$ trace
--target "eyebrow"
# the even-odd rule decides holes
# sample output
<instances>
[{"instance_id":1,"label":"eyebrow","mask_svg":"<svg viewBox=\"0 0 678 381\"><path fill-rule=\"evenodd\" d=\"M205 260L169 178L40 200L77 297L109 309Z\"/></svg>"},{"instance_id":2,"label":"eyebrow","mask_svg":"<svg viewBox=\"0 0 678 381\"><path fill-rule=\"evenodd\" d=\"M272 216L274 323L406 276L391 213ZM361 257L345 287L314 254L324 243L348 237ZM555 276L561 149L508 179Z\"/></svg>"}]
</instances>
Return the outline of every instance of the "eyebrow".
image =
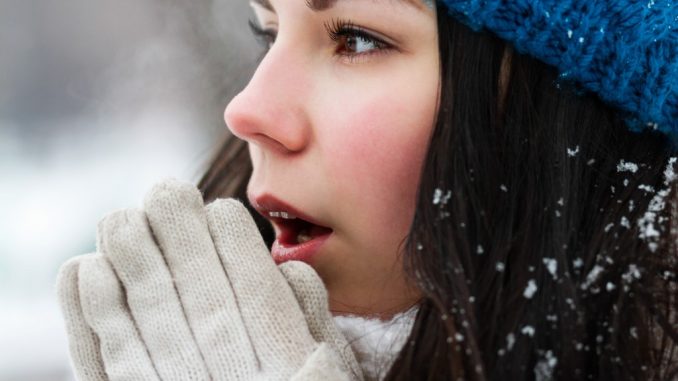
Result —
<instances>
[{"instance_id":1,"label":"eyebrow","mask_svg":"<svg viewBox=\"0 0 678 381\"><path fill-rule=\"evenodd\" d=\"M306 4L308 8L315 12L319 12L327 10L333 7L339 0L306 0ZM251 0L251 2L257 4L270 11L275 13L275 10L271 4L269 0ZM423 7L419 0L396 0L396 2L408 4L420 9Z\"/></svg>"}]
</instances>

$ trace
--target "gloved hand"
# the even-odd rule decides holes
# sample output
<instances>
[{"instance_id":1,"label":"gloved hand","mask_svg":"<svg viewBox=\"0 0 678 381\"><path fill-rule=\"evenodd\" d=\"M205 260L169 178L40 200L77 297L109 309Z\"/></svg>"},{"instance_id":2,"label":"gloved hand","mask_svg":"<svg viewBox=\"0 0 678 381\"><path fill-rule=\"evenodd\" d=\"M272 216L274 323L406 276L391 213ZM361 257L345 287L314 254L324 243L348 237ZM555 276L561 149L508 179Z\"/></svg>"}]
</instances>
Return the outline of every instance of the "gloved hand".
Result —
<instances>
[{"instance_id":1,"label":"gloved hand","mask_svg":"<svg viewBox=\"0 0 678 381\"><path fill-rule=\"evenodd\" d=\"M199 191L191 185L169 180L154 187L144 200L144 210L127 209L108 215L99 223L97 235L97 253L74 258L62 266L57 282L60 302L65 318L74 368L80 380L324 380L362 380L363 376L348 343L335 326L327 305L327 293L320 279L311 267L301 262L288 262L276 267L248 211L236 200L218 200L204 207Z\"/></svg>"}]
</instances>

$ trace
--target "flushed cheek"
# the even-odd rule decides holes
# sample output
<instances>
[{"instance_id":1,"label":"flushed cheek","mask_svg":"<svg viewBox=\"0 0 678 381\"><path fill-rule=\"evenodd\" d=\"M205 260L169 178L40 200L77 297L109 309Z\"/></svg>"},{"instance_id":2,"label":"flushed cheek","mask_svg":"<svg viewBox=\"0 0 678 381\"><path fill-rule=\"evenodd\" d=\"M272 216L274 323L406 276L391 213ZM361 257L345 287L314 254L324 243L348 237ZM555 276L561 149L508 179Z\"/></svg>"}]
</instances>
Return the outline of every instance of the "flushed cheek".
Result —
<instances>
[{"instance_id":1,"label":"flushed cheek","mask_svg":"<svg viewBox=\"0 0 678 381\"><path fill-rule=\"evenodd\" d=\"M335 179L335 189L337 200L344 200L345 214L350 214L354 225L374 243L382 246L388 243L375 238L399 242L407 232L412 219L420 170L433 121L425 116L431 112L425 105L418 104L416 100L393 99L385 97L371 101L355 101L362 106L351 113L334 118L335 126L327 128L328 133L320 137L326 146L326 163Z\"/></svg>"}]
</instances>

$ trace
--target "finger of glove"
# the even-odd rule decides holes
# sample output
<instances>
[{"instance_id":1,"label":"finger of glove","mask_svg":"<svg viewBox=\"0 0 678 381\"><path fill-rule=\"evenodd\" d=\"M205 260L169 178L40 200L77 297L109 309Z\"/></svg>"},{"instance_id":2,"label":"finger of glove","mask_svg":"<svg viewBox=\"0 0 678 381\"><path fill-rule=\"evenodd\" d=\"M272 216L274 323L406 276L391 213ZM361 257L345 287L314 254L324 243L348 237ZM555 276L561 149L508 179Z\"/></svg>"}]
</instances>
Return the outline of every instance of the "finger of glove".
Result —
<instances>
[{"instance_id":1,"label":"finger of glove","mask_svg":"<svg viewBox=\"0 0 678 381\"><path fill-rule=\"evenodd\" d=\"M353 380L363 380L362 371L356 359L353 351L345 337L336 326L329 308L327 291L321 279L313 268L304 262L296 261L288 261L278 266L291 288L303 312L310 331L316 341L320 343L327 343L340 357L342 369L348 374L352 375Z\"/></svg>"},{"instance_id":2,"label":"finger of glove","mask_svg":"<svg viewBox=\"0 0 678 381\"><path fill-rule=\"evenodd\" d=\"M85 256L78 256L68 261L61 266L57 278L57 295L68 335L69 347L74 370L78 379L90 381L108 381L101 356L98 340L94 332L87 323L83 315L78 287L78 272L80 263Z\"/></svg>"},{"instance_id":3,"label":"finger of glove","mask_svg":"<svg viewBox=\"0 0 678 381\"><path fill-rule=\"evenodd\" d=\"M209 232L203 201L200 193L193 185L172 180L168 180L154 187L145 199L144 206L150 223L173 277L188 320L212 376L216 379L243 379L256 373L258 368L256 356L251 344L230 284L222 265Z\"/></svg>"},{"instance_id":4,"label":"finger of glove","mask_svg":"<svg viewBox=\"0 0 678 381\"><path fill-rule=\"evenodd\" d=\"M160 377L164 380L209 380L208 372L185 316L170 273L160 250L155 242L144 212L136 209L127 209L110 214L100 222L98 231L100 248L106 257L112 264L125 289L127 300L131 313Z\"/></svg>"},{"instance_id":5,"label":"finger of glove","mask_svg":"<svg viewBox=\"0 0 678 381\"><path fill-rule=\"evenodd\" d=\"M274 262L250 214L240 202L232 199L218 199L207 206L207 217L210 231L238 302L243 319L251 338L254 347L263 367L283 368L290 365L299 366L313 350L317 346L307 327L305 319L292 291Z\"/></svg>"},{"instance_id":6,"label":"finger of glove","mask_svg":"<svg viewBox=\"0 0 678 381\"><path fill-rule=\"evenodd\" d=\"M82 303L82 309L84 318L100 340L101 355L106 372L111 380L127 380L132 379L159 380L145 345L139 336L134 322L125 302L122 287L108 261L101 254L96 254L83 259L80 265L78 273L79 283L78 287Z\"/></svg>"}]
</instances>

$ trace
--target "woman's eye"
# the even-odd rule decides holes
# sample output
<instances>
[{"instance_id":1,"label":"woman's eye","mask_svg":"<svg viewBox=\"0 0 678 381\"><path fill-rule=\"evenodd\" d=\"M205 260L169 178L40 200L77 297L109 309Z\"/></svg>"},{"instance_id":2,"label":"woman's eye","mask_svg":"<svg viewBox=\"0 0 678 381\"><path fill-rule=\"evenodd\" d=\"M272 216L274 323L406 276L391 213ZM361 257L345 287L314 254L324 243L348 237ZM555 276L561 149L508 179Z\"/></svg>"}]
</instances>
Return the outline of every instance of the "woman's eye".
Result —
<instances>
[{"instance_id":1,"label":"woman's eye","mask_svg":"<svg viewBox=\"0 0 678 381\"><path fill-rule=\"evenodd\" d=\"M260 27L253 21L249 19L248 23L251 30L254 35L261 45L264 47L265 51L269 50L275 41L277 33L274 29L264 29Z\"/></svg>"},{"instance_id":2,"label":"woman's eye","mask_svg":"<svg viewBox=\"0 0 678 381\"><path fill-rule=\"evenodd\" d=\"M347 32L346 34L338 37L336 41L339 45L339 54L363 54L368 53L374 50L384 49L387 48L386 44L376 39L355 33Z\"/></svg>"},{"instance_id":3,"label":"woman's eye","mask_svg":"<svg viewBox=\"0 0 678 381\"><path fill-rule=\"evenodd\" d=\"M332 23L325 24L325 28L330 37L337 45L337 55L346 56L350 58L357 56L363 56L386 51L392 47L387 43L358 26L354 25L351 21L337 20L333 20Z\"/></svg>"},{"instance_id":4,"label":"woman's eye","mask_svg":"<svg viewBox=\"0 0 678 381\"><path fill-rule=\"evenodd\" d=\"M325 28L330 38L336 46L336 53L338 56L345 57L351 60L356 58L387 51L392 48L392 46L349 21L333 20L331 24L325 24ZM249 20L248 24L252 32L264 49L264 54L269 50L275 41L277 36L277 31L274 29L265 29L259 26L256 22Z\"/></svg>"}]
</instances>

